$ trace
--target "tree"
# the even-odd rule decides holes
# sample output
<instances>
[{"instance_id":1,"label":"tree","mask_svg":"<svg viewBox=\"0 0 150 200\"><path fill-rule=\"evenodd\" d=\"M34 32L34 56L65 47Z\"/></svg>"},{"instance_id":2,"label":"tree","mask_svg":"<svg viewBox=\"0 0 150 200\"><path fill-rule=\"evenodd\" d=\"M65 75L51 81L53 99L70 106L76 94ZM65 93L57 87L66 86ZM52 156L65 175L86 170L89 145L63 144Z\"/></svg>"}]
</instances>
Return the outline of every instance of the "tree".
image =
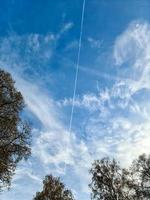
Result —
<instances>
[{"instance_id":1,"label":"tree","mask_svg":"<svg viewBox=\"0 0 150 200\"><path fill-rule=\"evenodd\" d=\"M133 184L132 174L127 170L125 169L121 169L121 168L118 163L114 160L115 159L111 160L108 158L103 158L103 159L95 161L92 166L90 172L92 175L92 181L90 185L90 187L92 190L92 199L103 200L128 200L133 199L134 192L131 186L129 185Z\"/></svg>"},{"instance_id":2,"label":"tree","mask_svg":"<svg viewBox=\"0 0 150 200\"><path fill-rule=\"evenodd\" d=\"M43 190L42 192L38 192L36 193L36 197L34 197L34 200L74 200L73 196L70 190L66 189L64 184L61 182L59 178L54 177L51 175L47 175L44 180L43 183Z\"/></svg>"},{"instance_id":3,"label":"tree","mask_svg":"<svg viewBox=\"0 0 150 200\"><path fill-rule=\"evenodd\" d=\"M24 103L23 98L20 92L17 91L14 85L15 84L10 74L2 70L0 70L0 190L1 188L10 186L12 175L13 175L16 168L18 162L23 159L27 159L31 152L30 149L30 139L31 133L29 125L21 119L20 114L24 107Z\"/></svg>"},{"instance_id":4,"label":"tree","mask_svg":"<svg viewBox=\"0 0 150 200\"><path fill-rule=\"evenodd\" d=\"M150 155L143 154L139 156L138 159L137 159L132 162L131 169L132 173L133 173L136 184L135 183L134 188L136 192L136 198L139 199L143 199L147 200L150 199Z\"/></svg>"}]
</instances>

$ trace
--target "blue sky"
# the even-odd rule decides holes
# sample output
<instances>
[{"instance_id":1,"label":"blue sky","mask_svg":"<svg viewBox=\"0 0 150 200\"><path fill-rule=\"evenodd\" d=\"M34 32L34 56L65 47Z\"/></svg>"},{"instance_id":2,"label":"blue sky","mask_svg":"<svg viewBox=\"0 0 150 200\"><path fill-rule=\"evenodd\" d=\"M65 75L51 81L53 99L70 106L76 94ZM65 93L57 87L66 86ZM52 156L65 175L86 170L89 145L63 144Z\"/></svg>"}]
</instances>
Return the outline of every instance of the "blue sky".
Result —
<instances>
[{"instance_id":1,"label":"blue sky","mask_svg":"<svg viewBox=\"0 0 150 200\"><path fill-rule=\"evenodd\" d=\"M133 158L144 152L149 153L150 145L150 103L149 103L150 91L150 0L140 0L86 0L83 32L78 81L75 102L75 107L71 135L69 132L69 125L76 66L82 5L83 0L35 0L0 0L0 67L10 72L16 82L16 86L22 93L26 103L26 107L24 113L24 117L28 119L32 125L32 157L26 162L22 161L19 165L14 176L11 189L0 194L0 199L5 200L31 200L36 192L41 190L42 186L42 181L45 175L52 174L60 177L73 192L77 200L86 200L90 198L88 185L90 181L88 171L94 159L99 159L105 156L115 157L124 166L128 166Z\"/></svg>"}]
</instances>

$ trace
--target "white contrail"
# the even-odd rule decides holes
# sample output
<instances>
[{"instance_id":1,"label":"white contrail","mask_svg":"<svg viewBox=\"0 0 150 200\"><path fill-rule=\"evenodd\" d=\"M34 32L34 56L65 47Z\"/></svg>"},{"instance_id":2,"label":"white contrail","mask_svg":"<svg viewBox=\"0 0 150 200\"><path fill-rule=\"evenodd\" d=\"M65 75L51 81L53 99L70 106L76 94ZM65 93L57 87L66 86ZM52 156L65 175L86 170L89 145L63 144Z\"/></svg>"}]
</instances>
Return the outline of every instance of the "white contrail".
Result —
<instances>
[{"instance_id":1,"label":"white contrail","mask_svg":"<svg viewBox=\"0 0 150 200\"><path fill-rule=\"evenodd\" d=\"M86 0L83 0L82 14L81 19L80 34L79 40L78 51L77 57L76 72L75 77L74 88L72 102L72 106L70 118L69 129L70 136L71 134L72 124L74 111L74 107L76 94L77 84L78 77L79 67L80 58L81 48L82 41L83 27L84 20L85 6Z\"/></svg>"}]
</instances>

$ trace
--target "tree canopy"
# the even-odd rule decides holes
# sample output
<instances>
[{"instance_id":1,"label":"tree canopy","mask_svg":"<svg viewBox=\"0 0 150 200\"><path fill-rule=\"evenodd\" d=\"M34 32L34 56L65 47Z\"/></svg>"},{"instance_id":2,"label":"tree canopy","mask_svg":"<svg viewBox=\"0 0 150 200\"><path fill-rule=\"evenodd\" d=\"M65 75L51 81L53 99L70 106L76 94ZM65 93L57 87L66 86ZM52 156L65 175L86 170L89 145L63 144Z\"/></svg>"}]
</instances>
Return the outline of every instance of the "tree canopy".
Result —
<instances>
[{"instance_id":1,"label":"tree canopy","mask_svg":"<svg viewBox=\"0 0 150 200\"><path fill-rule=\"evenodd\" d=\"M27 159L31 152L30 147L30 142L31 134L30 128L27 122L23 121L21 117L20 116L21 112L23 109L25 104L21 93L16 89L14 85L15 83L12 78L10 74L2 70L0 70L0 190L4 187L8 187L10 184L12 176L13 175L18 162L22 159Z\"/></svg>"},{"instance_id":2,"label":"tree canopy","mask_svg":"<svg viewBox=\"0 0 150 200\"><path fill-rule=\"evenodd\" d=\"M134 160L131 165L128 169L124 169L120 167L119 163L117 163L114 159L112 160L108 158L104 158L100 160L95 161L92 166L90 172L92 176L92 181L90 185L90 187L92 191L92 199L99 200L146 200L150 199L150 156L146 156L145 154L138 156L138 159Z\"/></svg>"},{"instance_id":3,"label":"tree canopy","mask_svg":"<svg viewBox=\"0 0 150 200\"><path fill-rule=\"evenodd\" d=\"M47 175L43 181L43 190L42 192L38 192L36 193L36 197L34 197L34 200L74 200L73 196L70 190L66 189L64 184L60 181L60 178L54 177L51 175Z\"/></svg>"},{"instance_id":4,"label":"tree canopy","mask_svg":"<svg viewBox=\"0 0 150 200\"><path fill-rule=\"evenodd\" d=\"M138 159L134 160L132 164L130 169L133 175L134 180L135 184L134 183L134 188L136 192L137 197L139 197L136 199L150 199L150 155L143 154L141 155L140 155Z\"/></svg>"}]
</instances>

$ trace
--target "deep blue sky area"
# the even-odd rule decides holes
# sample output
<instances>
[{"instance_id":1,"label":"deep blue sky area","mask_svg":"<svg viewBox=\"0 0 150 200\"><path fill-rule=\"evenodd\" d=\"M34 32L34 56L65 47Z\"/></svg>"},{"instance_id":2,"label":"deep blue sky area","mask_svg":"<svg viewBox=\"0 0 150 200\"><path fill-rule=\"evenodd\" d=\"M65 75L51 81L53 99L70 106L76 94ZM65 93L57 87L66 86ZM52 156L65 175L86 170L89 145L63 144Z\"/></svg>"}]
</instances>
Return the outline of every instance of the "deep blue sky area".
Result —
<instances>
[{"instance_id":1,"label":"deep blue sky area","mask_svg":"<svg viewBox=\"0 0 150 200\"><path fill-rule=\"evenodd\" d=\"M70 20L74 19L78 23L81 12L80 14L80 9L82 5L82 1L74 1L74 2L67 0L69 1L58 1L58 0L51 2L53 1L45 0L44 2L41 0L33 1L28 0L26 1L22 0L14 1L7 0L5 1L1 1L1 22L2 26L1 31L2 34L6 34L11 28L17 32L19 34L35 33L39 33L44 34L48 32L57 32L65 19L69 19ZM67 17L66 15L67 12Z\"/></svg>"},{"instance_id":2,"label":"deep blue sky area","mask_svg":"<svg viewBox=\"0 0 150 200\"><path fill-rule=\"evenodd\" d=\"M88 172L94 159L101 159L104 156L114 157L124 164L128 166L132 159L136 157L141 153L145 152L149 153L150 145L150 138L149 134L150 130L150 104L148 100L150 96L150 52L150 0L86 0L84 18L80 58L75 99L72 98L74 89L78 53L83 0L0 0L0 67L10 72L16 83L16 88L22 92L26 105L22 116L32 124L32 155L27 162L21 161L12 180L12 186L10 190L0 193L0 199L5 200L31 200L34 194L42 189L42 180L46 174L52 174L56 176L60 176L62 181L72 190L77 200L86 200L90 199L90 191L88 185L91 179ZM73 118L72 122L71 131L69 131L70 117L72 106L74 106Z\"/></svg>"}]
</instances>

